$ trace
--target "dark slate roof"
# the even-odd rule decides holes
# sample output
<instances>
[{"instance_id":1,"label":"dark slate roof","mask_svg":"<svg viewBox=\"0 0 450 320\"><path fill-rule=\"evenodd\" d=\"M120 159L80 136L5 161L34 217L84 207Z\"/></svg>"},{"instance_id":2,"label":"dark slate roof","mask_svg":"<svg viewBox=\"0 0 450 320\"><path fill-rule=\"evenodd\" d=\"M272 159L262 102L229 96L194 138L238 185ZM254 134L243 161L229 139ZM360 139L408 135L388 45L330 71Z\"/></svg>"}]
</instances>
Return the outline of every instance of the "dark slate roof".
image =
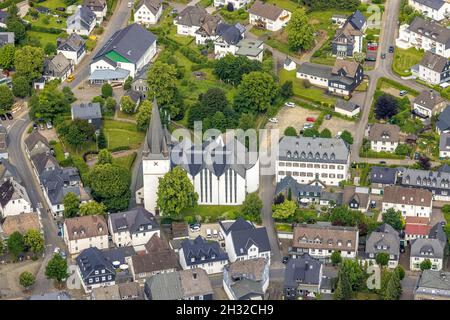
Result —
<instances>
[{"instance_id":1,"label":"dark slate roof","mask_svg":"<svg viewBox=\"0 0 450 320\"><path fill-rule=\"evenodd\" d=\"M248 255L248 250L253 244L258 248L259 252L265 252L270 251L270 245L266 228L264 227L257 228L231 231L231 236L233 243L235 252L237 256Z\"/></svg>"},{"instance_id":2,"label":"dark slate roof","mask_svg":"<svg viewBox=\"0 0 450 320\"><path fill-rule=\"evenodd\" d=\"M330 79L331 77L331 72L333 68L334 67L306 62L298 66L297 73L302 73L304 74L316 76L321 78Z\"/></svg>"},{"instance_id":3,"label":"dark slate roof","mask_svg":"<svg viewBox=\"0 0 450 320\"><path fill-rule=\"evenodd\" d=\"M449 65L450 63L448 59L442 56L429 51L427 51L419 64L423 66L436 72L442 73Z\"/></svg>"},{"instance_id":4,"label":"dark slate roof","mask_svg":"<svg viewBox=\"0 0 450 320\"><path fill-rule=\"evenodd\" d=\"M41 173L39 178L43 187L47 190L47 194L50 201L54 205L63 203L64 196L68 193L71 192L78 196L82 200L87 200L91 197L87 194L82 193L82 187L79 185L80 177L76 168L68 167L63 168L59 168L52 170L46 170Z\"/></svg>"},{"instance_id":5,"label":"dark slate roof","mask_svg":"<svg viewBox=\"0 0 450 320\"><path fill-rule=\"evenodd\" d=\"M94 103L88 102L90 103L76 103L72 104L72 115L74 119L83 119L87 120L92 119L100 119L102 118L101 109L100 103Z\"/></svg>"},{"instance_id":6,"label":"dark slate roof","mask_svg":"<svg viewBox=\"0 0 450 320\"><path fill-rule=\"evenodd\" d=\"M200 27L203 23L205 19L206 16L208 15L206 9L201 6L196 5L194 6L188 6L180 12L176 19L177 24L188 26L195 26Z\"/></svg>"},{"instance_id":7,"label":"dark slate roof","mask_svg":"<svg viewBox=\"0 0 450 320\"><path fill-rule=\"evenodd\" d=\"M0 203L3 208L11 199L15 191L15 189L13 185L10 180L7 180L0 185Z\"/></svg>"},{"instance_id":8,"label":"dark slate roof","mask_svg":"<svg viewBox=\"0 0 450 320\"><path fill-rule=\"evenodd\" d=\"M220 247L219 243L214 241L209 242L200 236L199 235L196 239L192 240L185 239L181 244L185 259L186 265L189 266L208 263L218 261L228 260L228 254L223 251ZM206 259L201 260L202 256ZM194 261L190 260L194 257Z\"/></svg>"},{"instance_id":9,"label":"dark slate roof","mask_svg":"<svg viewBox=\"0 0 450 320\"><path fill-rule=\"evenodd\" d=\"M439 146L439 150L442 151L448 151L449 148L450 150L450 133L441 133L440 137Z\"/></svg>"},{"instance_id":10,"label":"dark slate roof","mask_svg":"<svg viewBox=\"0 0 450 320\"><path fill-rule=\"evenodd\" d=\"M450 44L450 30L444 27L438 23L434 21L426 20L421 17L416 17L409 26L408 30L421 35L430 39L436 40L436 41L445 45L445 49L449 48Z\"/></svg>"},{"instance_id":11,"label":"dark slate roof","mask_svg":"<svg viewBox=\"0 0 450 320\"><path fill-rule=\"evenodd\" d=\"M400 242L399 232L389 225L385 223L382 225L375 231L371 233L367 240L365 252L368 254L372 253L376 254L380 252L386 252L398 258L399 254ZM383 245L387 247L387 249L383 249ZM381 245L381 249L376 248Z\"/></svg>"},{"instance_id":12,"label":"dark slate roof","mask_svg":"<svg viewBox=\"0 0 450 320\"><path fill-rule=\"evenodd\" d=\"M233 231L250 230L255 228L255 227L251 222L247 221L241 217L239 217L233 222L227 221L225 222L219 221L219 224L224 231L226 236L227 235Z\"/></svg>"},{"instance_id":13,"label":"dark slate roof","mask_svg":"<svg viewBox=\"0 0 450 320\"><path fill-rule=\"evenodd\" d=\"M437 239L442 242L445 243L447 243L447 236L443 226L441 223L436 223L430 230L429 234L429 238Z\"/></svg>"},{"instance_id":14,"label":"dark slate roof","mask_svg":"<svg viewBox=\"0 0 450 320\"><path fill-rule=\"evenodd\" d=\"M0 180L13 178L11 179L13 179L19 183L22 183L22 179L18 172L16 167L9 162L9 160L5 159L0 159Z\"/></svg>"},{"instance_id":15,"label":"dark slate roof","mask_svg":"<svg viewBox=\"0 0 450 320\"><path fill-rule=\"evenodd\" d=\"M441 131L445 131L450 129L450 108L448 107L447 107L439 114L437 124L436 122L436 127Z\"/></svg>"},{"instance_id":16,"label":"dark slate roof","mask_svg":"<svg viewBox=\"0 0 450 320\"><path fill-rule=\"evenodd\" d=\"M135 23L134 23L114 33L111 37L92 60L96 61L104 57L108 52L114 51L133 63L137 63L148 49L156 40L155 35L143 27Z\"/></svg>"},{"instance_id":17,"label":"dark slate roof","mask_svg":"<svg viewBox=\"0 0 450 320\"><path fill-rule=\"evenodd\" d=\"M216 33L217 35L222 37L224 41L230 44L234 45L238 43L242 38L241 31L234 25L232 25L224 23L219 23L216 29Z\"/></svg>"},{"instance_id":18,"label":"dark slate roof","mask_svg":"<svg viewBox=\"0 0 450 320\"><path fill-rule=\"evenodd\" d=\"M294 259L289 259L286 266L284 277L284 287L296 287L299 285L319 285L320 281L320 271L322 266L320 262L309 255L306 253L301 256Z\"/></svg>"},{"instance_id":19,"label":"dark slate roof","mask_svg":"<svg viewBox=\"0 0 450 320\"><path fill-rule=\"evenodd\" d=\"M320 196L322 192L322 187L321 185L309 184L301 184L296 181L292 176L285 176L281 181L277 183L276 187L275 194L277 194L285 190L291 189L292 194L299 195L304 195L317 194L317 197L321 197Z\"/></svg>"},{"instance_id":20,"label":"dark slate roof","mask_svg":"<svg viewBox=\"0 0 450 320\"><path fill-rule=\"evenodd\" d=\"M47 164L51 163L51 166L55 168L59 167L59 165L56 159L53 155L51 155L44 153L39 153L34 155L30 158L37 171L39 175L44 171L47 165ZM52 171L54 170L49 170Z\"/></svg>"},{"instance_id":21,"label":"dark slate roof","mask_svg":"<svg viewBox=\"0 0 450 320\"><path fill-rule=\"evenodd\" d=\"M352 112L357 109L360 108L359 105L356 104L350 101L346 101L342 99L337 99L335 104L335 108L337 108L350 112Z\"/></svg>"},{"instance_id":22,"label":"dark slate roof","mask_svg":"<svg viewBox=\"0 0 450 320\"><path fill-rule=\"evenodd\" d=\"M0 10L0 23L6 24L7 16L8 18L8 13L6 11Z\"/></svg>"},{"instance_id":23,"label":"dark slate roof","mask_svg":"<svg viewBox=\"0 0 450 320\"><path fill-rule=\"evenodd\" d=\"M114 232L119 232L128 231L131 233L137 233L141 231L144 232L150 230L158 230L159 226L156 221L152 213L151 213L142 207L137 207L129 211L110 214L109 218L111 222L112 228ZM149 226L150 224L151 228L147 230L146 226ZM141 225L145 230L140 230Z\"/></svg>"},{"instance_id":24,"label":"dark slate roof","mask_svg":"<svg viewBox=\"0 0 450 320\"><path fill-rule=\"evenodd\" d=\"M445 164L441 166L437 171L439 172L450 173L450 167L447 163L443 163Z\"/></svg>"},{"instance_id":25,"label":"dark slate roof","mask_svg":"<svg viewBox=\"0 0 450 320\"><path fill-rule=\"evenodd\" d=\"M29 150L33 149L35 145L39 142L41 142L47 146L49 149L50 147L50 146L47 140L41 133L36 130L32 130L34 131L26 138L25 139L25 144Z\"/></svg>"},{"instance_id":26,"label":"dark slate roof","mask_svg":"<svg viewBox=\"0 0 450 320\"><path fill-rule=\"evenodd\" d=\"M396 183L397 175L398 170L395 168L382 167L378 166L372 166L371 169L370 179L371 183L389 184L393 185Z\"/></svg>"},{"instance_id":27,"label":"dark slate roof","mask_svg":"<svg viewBox=\"0 0 450 320\"><path fill-rule=\"evenodd\" d=\"M446 3L444 0L413 0L416 2L422 5L433 9L438 10Z\"/></svg>"},{"instance_id":28,"label":"dark slate roof","mask_svg":"<svg viewBox=\"0 0 450 320\"><path fill-rule=\"evenodd\" d=\"M112 248L104 250L101 251L106 260L110 262L118 261L122 264L126 264L127 263L126 259L135 255L136 255L136 253L133 247L134 246L127 246L125 247L120 247Z\"/></svg>"},{"instance_id":29,"label":"dark slate roof","mask_svg":"<svg viewBox=\"0 0 450 320\"><path fill-rule=\"evenodd\" d=\"M115 275L115 270L111 261L109 261L101 251L96 247L91 247L84 250L76 257L76 261L78 266L81 273L82 279L85 279L93 275L95 270L99 270L104 269L109 273Z\"/></svg>"},{"instance_id":30,"label":"dark slate roof","mask_svg":"<svg viewBox=\"0 0 450 320\"><path fill-rule=\"evenodd\" d=\"M169 155L168 143L165 129L162 124L159 109L155 98L153 102L151 118L147 132L146 141L147 142L143 152L146 157L152 159L167 159Z\"/></svg>"},{"instance_id":31,"label":"dark slate roof","mask_svg":"<svg viewBox=\"0 0 450 320\"><path fill-rule=\"evenodd\" d=\"M68 38L61 42L62 43L58 46L58 50L67 51L72 51L76 52L85 44L86 40L85 40L79 35L75 33L72 33Z\"/></svg>"},{"instance_id":32,"label":"dark slate roof","mask_svg":"<svg viewBox=\"0 0 450 320\"><path fill-rule=\"evenodd\" d=\"M366 22L366 20L363 14L358 10L356 10L349 18L348 20L350 24L352 24L355 29L361 30Z\"/></svg>"},{"instance_id":33,"label":"dark slate roof","mask_svg":"<svg viewBox=\"0 0 450 320\"><path fill-rule=\"evenodd\" d=\"M338 206L342 205L343 201L343 192L330 192L324 191L321 196L321 200L330 201L334 201L334 203Z\"/></svg>"}]
</instances>

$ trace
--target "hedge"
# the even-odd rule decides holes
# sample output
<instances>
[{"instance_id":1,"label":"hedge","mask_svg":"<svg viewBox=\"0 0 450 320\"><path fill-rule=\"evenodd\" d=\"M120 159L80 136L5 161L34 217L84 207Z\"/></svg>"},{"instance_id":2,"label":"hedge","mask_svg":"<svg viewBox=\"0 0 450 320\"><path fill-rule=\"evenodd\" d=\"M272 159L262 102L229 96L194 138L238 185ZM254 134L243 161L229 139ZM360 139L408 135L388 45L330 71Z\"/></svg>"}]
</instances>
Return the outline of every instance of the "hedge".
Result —
<instances>
[{"instance_id":1,"label":"hedge","mask_svg":"<svg viewBox=\"0 0 450 320\"><path fill-rule=\"evenodd\" d=\"M55 34L60 34L65 31L62 29L54 28L50 28L39 26L35 26L37 25L30 24L30 27L29 27L31 31L48 33Z\"/></svg>"},{"instance_id":2,"label":"hedge","mask_svg":"<svg viewBox=\"0 0 450 320\"><path fill-rule=\"evenodd\" d=\"M126 150L130 150L130 147L128 146L119 146L114 148L108 149L111 153L114 152L122 151Z\"/></svg>"},{"instance_id":3,"label":"hedge","mask_svg":"<svg viewBox=\"0 0 450 320\"><path fill-rule=\"evenodd\" d=\"M208 58L198 53L192 49L187 47L180 47L179 50L184 56L192 62L199 64L206 63Z\"/></svg>"}]
</instances>

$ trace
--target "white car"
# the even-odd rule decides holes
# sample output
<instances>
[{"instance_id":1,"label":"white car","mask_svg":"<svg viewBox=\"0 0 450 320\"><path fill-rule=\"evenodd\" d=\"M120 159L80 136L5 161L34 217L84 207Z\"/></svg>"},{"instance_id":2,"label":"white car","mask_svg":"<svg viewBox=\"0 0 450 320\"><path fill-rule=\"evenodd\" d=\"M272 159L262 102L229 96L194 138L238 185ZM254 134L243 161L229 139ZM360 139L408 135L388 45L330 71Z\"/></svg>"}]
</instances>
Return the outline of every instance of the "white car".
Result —
<instances>
[{"instance_id":1,"label":"white car","mask_svg":"<svg viewBox=\"0 0 450 320\"><path fill-rule=\"evenodd\" d=\"M311 123L304 123L303 128L304 129L309 129L313 128L313 124Z\"/></svg>"},{"instance_id":2,"label":"white car","mask_svg":"<svg viewBox=\"0 0 450 320\"><path fill-rule=\"evenodd\" d=\"M294 108L296 106L295 103L291 102L286 102L284 105L287 107Z\"/></svg>"},{"instance_id":3,"label":"white car","mask_svg":"<svg viewBox=\"0 0 450 320\"><path fill-rule=\"evenodd\" d=\"M59 254L61 250L59 247L55 247L54 252L54 254Z\"/></svg>"},{"instance_id":4,"label":"white car","mask_svg":"<svg viewBox=\"0 0 450 320\"><path fill-rule=\"evenodd\" d=\"M134 3L130 1L129 3L128 1L128 8L131 8L133 4Z\"/></svg>"},{"instance_id":5,"label":"white car","mask_svg":"<svg viewBox=\"0 0 450 320\"><path fill-rule=\"evenodd\" d=\"M270 118L268 121L272 123L278 123L278 119L276 118Z\"/></svg>"}]
</instances>

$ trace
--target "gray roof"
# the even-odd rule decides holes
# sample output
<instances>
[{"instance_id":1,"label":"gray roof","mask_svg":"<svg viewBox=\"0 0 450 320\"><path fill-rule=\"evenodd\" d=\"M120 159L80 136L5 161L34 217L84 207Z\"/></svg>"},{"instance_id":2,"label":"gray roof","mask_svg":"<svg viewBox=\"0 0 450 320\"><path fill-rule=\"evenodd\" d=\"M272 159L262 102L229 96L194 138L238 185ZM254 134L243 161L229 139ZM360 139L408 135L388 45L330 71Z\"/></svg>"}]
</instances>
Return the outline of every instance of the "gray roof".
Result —
<instances>
[{"instance_id":1,"label":"gray roof","mask_svg":"<svg viewBox=\"0 0 450 320\"><path fill-rule=\"evenodd\" d=\"M243 230L250 230L255 228L255 227L252 222L248 221L247 221L241 217L239 217L234 221L230 220L226 221L219 221L219 224L225 233L226 236L230 233L228 232Z\"/></svg>"},{"instance_id":2,"label":"gray roof","mask_svg":"<svg viewBox=\"0 0 450 320\"><path fill-rule=\"evenodd\" d=\"M436 258L441 259L444 257L445 242L441 242L440 240L436 239L431 239L419 238L412 241L411 248L411 257L419 257L432 259Z\"/></svg>"},{"instance_id":3,"label":"gray roof","mask_svg":"<svg viewBox=\"0 0 450 320\"><path fill-rule=\"evenodd\" d=\"M441 189L450 190L450 173L444 172L413 169L406 169L406 167L403 171L402 180L402 185L417 187L428 189Z\"/></svg>"},{"instance_id":4,"label":"gray roof","mask_svg":"<svg viewBox=\"0 0 450 320\"><path fill-rule=\"evenodd\" d=\"M119 247L106 249L101 251L103 255L106 259L112 263L114 261L119 261L121 265L122 264L126 264L127 262L127 258L134 256L136 253L133 247L134 246L126 246L124 247Z\"/></svg>"},{"instance_id":5,"label":"gray roof","mask_svg":"<svg viewBox=\"0 0 450 320\"><path fill-rule=\"evenodd\" d=\"M432 89L428 89L430 90L425 90L423 91L414 99L414 103L419 105L431 111L439 104L445 101L438 92Z\"/></svg>"},{"instance_id":6,"label":"gray roof","mask_svg":"<svg viewBox=\"0 0 450 320\"><path fill-rule=\"evenodd\" d=\"M115 69L117 70L103 69L94 70L89 77L89 80L93 81L96 80L110 80L119 79L119 80L127 78L130 72L127 70L119 68Z\"/></svg>"},{"instance_id":7,"label":"gray roof","mask_svg":"<svg viewBox=\"0 0 450 320\"><path fill-rule=\"evenodd\" d=\"M445 28L435 21L427 20L421 17L416 17L409 26L408 30L412 32L417 33L421 35L430 39L435 40L440 43L444 44L446 50L450 45L450 29Z\"/></svg>"},{"instance_id":8,"label":"gray roof","mask_svg":"<svg viewBox=\"0 0 450 320\"><path fill-rule=\"evenodd\" d=\"M299 285L319 285L320 281L320 271L322 267L321 263L317 260L311 257L309 254L306 253L301 256L294 259L289 259L286 265L285 273L284 278L284 287L296 287Z\"/></svg>"},{"instance_id":9,"label":"gray roof","mask_svg":"<svg viewBox=\"0 0 450 320\"><path fill-rule=\"evenodd\" d=\"M322 186L313 184L301 184L296 181L292 176L285 176L281 181L277 183L275 193L276 194L290 189L293 195L297 197L304 195L310 196L311 195L318 197L320 197L322 192Z\"/></svg>"},{"instance_id":10,"label":"gray roof","mask_svg":"<svg viewBox=\"0 0 450 320\"><path fill-rule=\"evenodd\" d=\"M90 30L91 26L95 23L96 19L96 16L94 12L86 6L82 5L84 6L79 6L73 15L69 16L67 20L67 27L73 29L79 29Z\"/></svg>"},{"instance_id":11,"label":"gray roof","mask_svg":"<svg viewBox=\"0 0 450 320\"><path fill-rule=\"evenodd\" d=\"M232 284L231 284L230 288L238 300L248 300L252 297L257 296L263 296L265 292L264 293L263 287L263 283L258 281L253 281L249 279L245 278L237 281Z\"/></svg>"},{"instance_id":12,"label":"gray roof","mask_svg":"<svg viewBox=\"0 0 450 320\"><path fill-rule=\"evenodd\" d=\"M236 53L238 55L242 55L246 56L255 57L257 56L264 50L263 46L263 42L259 40L247 39L242 39L236 44L239 48Z\"/></svg>"},{"instance_id":13,"label":"gray roof","mask_svg":"<svg viewBox=\"0 0 450 320\"><path fill-rule=\"evenodd\" d=\"M228 254L223 251L220 247L219 243L214 241L209 242L200 236L199 236L193 240L185 239L181 244L185 259L186 266L191 266L200 264L204 264L217 261L221 261L228 260ZM194 261L190 260L194 257ZM203 260L201 259L203 256Z\"/></svg>"},{"instance_id":14,"label":"gray roof","mask_svg":"<svg viewBox=\"0 0 450 320\"><path fill-rule=\"evenodd\" d=\"M152 213L151 213L142 207L137 207L129 211L110 214L109 217L112 227L112 231L117 232L129 231L130 233L134 233L145 232L149 230L159 230L159 226L156 221Z\"/></svg>"},{"instance_id":15,"label":"gray roof","mask_svg":"<svg viewBox=\"0 0 450 320\"><path fill-rule=\"evenodd\" d=\"M76 258L76 262L80 271L83 280L93 275L96 269L97 270L105 269L109 274L113 275L113 280L115 277L115 269L111 261L107 259L103 253L96 247L91 247L82 251Z\"/></svg>"},{"instance_id":16,"label":"gray roof","mask_svg":"<svg viewBox=\"0 0 450 320\"><path fill-rule=\"evenodd\" d=\"M68 38L61 42L62 43L58 46L58 50L65 51L72 51L77 52L81 47L85 45L86 40L85 40L79 35L75 33L71 33Z\"/></svg>"},{"instance_id":17,"label":"gray roof","mask_svg":"<svg viewBox=\"0 0 450 320\"><path fill-rule=\"evenodd\" d=\"M439 148L440 151L450 151L450 133L441 133L440 137Z\"/></svg>"},{"instance_id":18,"label":"gray roof","mask_svg":"<svg viewBox=\"0 0 450 320\"><path fill-rule=\"evenodd\" d=\"M26 189L21 185L17 182L13 180L5 180L0 186L0 203L2 207L3 207L8 204L11 200L23 199L29 203L31 203L30 202Z\"/></svg>"},{"instance_id":19,"label":"gray roof","mask_svg":"<svg viewBox=\"0 0 450 320\"><path fill-rule=\"evenodd\" d=\"M429 234L429 238L433 239L437 239L443 243L447 243L447 236L443 226L441 223L437 223L430 229Z\"/></svg>"},{"instance_id":20,"label":"gray roof","mask_svg":"<svg viewBox=\"0 0 450 320\"><path fill-rule=\"evenodd\" d=\"M353 112L355 110L360 108L359 105L356 104L350 101L346 101L342 99L337 99L335 104L335 108L338 108L349 112Z\"/></svg>"},{"instance_id":21,"label":"gray roof","mask_svg":"<svg viewBox=\"0 0 450 320\"><path fill-rule=\"evenodd\" d=\"M22 183L22 179L18 172L16 167L10 163L8 159L0 159L0 180L11 179L11 178L18 182L18 183Z\"/></svg>"},{"instance_id":22,"label":"gray roof","mask_svg":"<svg viewBox=\"0 0 450 320\"><path fill-rule=\"evenodd\" d=\"M44 74L46 74L56 76L61 75L66 72L67 72L67 69L71 67L71 61L65 57L62 53L58 53L54 58L50 60L46 60L46 62L44 66Z\"/></svg>"},{"instance_id":23,"label":"gray roof","mask_svg":"<svg viewBox=\"0 0 450 320\"><path fill-rule=\"evenodd\" d=\"M330 201L334 201L337 206L340 206L343 202L343 192L331 192L323 191L321 195L321 200Z\"/></svg>"},{"instance_id":24,"label":"gray roof","mask_svg":"<svg viewBox=\"0 0 450 320\"><path fill-rule=\"evenodd\" d=\"M159 109L155 98L153 102L151 118L147 132L146 140L147 144L144 148L144 154L147 158L154 159L167 159L169 155L166 132L162 125Z\"/></svg>"},{"instance_id":25,"label":"gray roof","mask_svg":"<svg viewBox=\"0 0 450 320\"><path fill-rule=\"evenodd\" d=\"M248 10L249 13L255 15L259 17L261 17L274 21L276 21L282 13L283 11L284 10L278 7L274 4L266 4L258 0L254 2L254 4Z\"/></svg>"},{"instance_id":26,"label":"gray roof","mask_svg":"<svg viewBox=\"0 0 450 320\"><path fill-rule=\"evenodd\" d=\"M48 171L53 171L52 168L56 168L60 167L55 157L52 155L44 153L39 153L34 155L30 158L39 175L46 169L46 168L51 170Z\"/></svg>"},{"instance_id":27,"label":"gray roof","mask_svg":"<svg viewBox=\"0 0 450 320\"><path fill-rule=\"evenodd\" d=\"M6 24L7 16L8 18L8 13L6 11L0 10L0 23Z\"/></svg>"},{"instance_id":28,"label":"gray roof","mask_svg":"<svg viewBox=\"0 0 450 320\"><path fill-rule=\"evenodd\" d=\"M15 40L15 36L13 32L0 32L0 47L7 44L14 44Z\"/></svg>"},{"instance_id":29,"label":"gray roof","mask_svg":"<svg viewBox=\"0 0 450 320\"><path fill-rule=\"evenodd\" d=\"M53 170L46 170L41 173L39 178L41 183L46 190L46 192L51 203L55 205L62 204L64 198L67 193L71 192L78 196L82 201L89 200L90 198L89 194L83 189L79 183L80 177L77 168L68 167L60 168L59 167Z\"/></svg>"},{"instance_id":30,"label":"gray roof","mask_svg":"<svg viewBox=\"0 0 450 320\"><path fill-rule=\"evenodd\" d=\"M183 294L181 280L178 272L172 272L159 274L154 275L146 280L145 285L146 288L145 291L149 291L153 300L181 300L184 296Z\"/></svg>"},{"instance_id":31,"label":"gray roof","mask_svg":"<svg viewBox=\"0 0 450 320\"><path fill-rule=\"evenodd\" d=\"M297 73L302 73L304 74L316 76L322 78L329 79L331 78L331 74L333 67L329 66L306 62L302 64L297 68Z\"/></svg>"},{"instance_id":32,"label":"gray roof","mask_svg":"<svg viewBox=\"0 0 450 320\"><path fill-rule=\"evenodd\" d=\"M234 25L232 25L224 23L219 23L216 29L216 34L222 38L226 43L230 44L235 45L242 39L242 35L240 30Z\"/></svg>"},{"instance_id":33,"label":"gray roof","mask_svg":"<svg viewBox=\"0 0 450 320\"><path fill-rule=\"evenodd\" d=\"M441 295L448 297L450 297L450 272L439 271L429 270L424 270L420 276L415 290L415 294L420 293L422 294Z\"/></svg>"},{"instance_id":34,"label":"gray roof","mask_svg":"<svg viewBox=\"0 0 450 320\"><path fill-rule=\"evenodd\" d=\"M76 103L72 104L71 109L72 107L72 115L73 119L83 119L87 120L92 119L100 119L102 118L101 109L100 103L94 103L88 102L90 103Z\"/></svg>"},{"instance_id":35,"label":"gray roof","mask_svg":"<svg viewBox=\"0 0 450 320\"><path fill-rule=\"evenodd\" d=\"M389 124L375 123L370 126L370 129L368 139L371 141L382 141L395 142L399 142L400 127L397 125Z\"/></svg>"},{"instance_id":36,"label":"gray roof","mask_svg":"<svg viewBox=\"0 0 450 320\"><path fill-rule=\"evenodd\" d=\"M366 19L362 13L358 10L357 10L348 18L348 22L353 25L353 27L359 30L361 30L366 22Z\"/></svg>"},{"instance_id":37,"label":"gray roof","mask_svg":"<svg viewBox=\"0 0 450 320\"><path fill-rule=\"evenodd\" d=\"M139 1L136 8L138 9L139 8L143 5L145 5L147 9L148 9L153 13L151 14L156 15L162 5L162 1L160 0L139 0Z\"/></svg>"},{"instance_id":38,"label":"gray roof","mask_svg":"<svg viewBox=\"0 0 450 320\"><path fill-rule=\"evenodd\" d=\"M195 26L200 27L203 23L205 19L206 16L208 15L205 9L201 6L196 5L194 6L188 6L180 12L176 19L177 24L188 26Z\"/></svg>"},{"instance_id":39,"label":"gray roof","mask_svg":"<svg viewBox=\"0 0 450 320\"><path fill-rule=\"evenodd\" d=\"M443 73L448 66L449 66L450 62L448 59L442 56L429 51L427 51L419 64L423 66L436 72Z\"/></svg>"},{"instance_id":40,"label":"gray roof","mask_svg":"<svg viewBox=\"0 0 450 320\"><path fill-rule=\"evenodd\" d=\"M371 169L370 179L371 183L389 184L392 185L396 183L397 177L397 172L398 172L396 168L383 167L377 166L372 166Z\"/></svg>"},{"instance_id":41,"label":"gray roof","mask_svg":"<svg viewBox=\"0 0 450 320\"><path fill-rule=\"evenodd\" d=\"M372 253L376 255L377 253L382 252L386 252L391 255L394 255L395 259L399 258L400 239L398 231L397 231L388 224L384 224L375 231L371 233L367 240L365 252L368 254ZM385 245L387 249L382 249ZM378 246L381 246L381 249L378 249Z\"/></svg>"},{"instance_id":42,"label":"gray roof","mask_svg":"<svg viewBox=\"0 0 450 320\"><path fill-rule=\"evenodd\" d=\"M448 107L447 107L439 114L437 124L436 122L436 127L441 131L445 131L450 129L450 108Z\"/></svg>"},{"instance_id":43,"label":"gray roof","mask_svg":"<svg viewBox=\"0 0 450 320\"><path fill-rule=\"evenodd\" d=\"M255 228L254 225L246 221L239 217L227 230L227 234L231 232L231 236L235 252L237 256L248 255L248 249L253 245L257 246L259 252L265 252L270 251L270 245L266 228L265 227Z\"/></svg>"},{"instance_id":44,"label":"gray roof","mask_svg":"<svg viewBox=\"0 0 450 320\"><path fill-rule=\"evenodd\" d=\"M33 130L33 132L25 138L25 145L26 145L28 150L32 150L38 142L40 142L47 146L49 149L50 147L50 146L47 140L41 133L36 130Z\"/></svg>"},{"instance_id":45,"label":"gray roof","mask_svg":"<svg viewBox=\"0 0 450 320\"><path fill-rule=\"evenodd\" d=\"M342 139L330 138L320 138L300 137L284 136L279 143L279 153L278 158L282 161L315 162L324 163L322 162L331 163L339 163L346 164L349 156L349 150L347 145Z\"/></svg>"},{"instance_id":46,"label":"gray roof","mask_svg":"<svg viewBox=\"0 0 450 320\"><path fill-rule=\"evenodd\" d=\"M444 0L414 0L414 2L416 2L422 5L433 9L438 10L446 3Z\"/></svg>"}]
</instances>

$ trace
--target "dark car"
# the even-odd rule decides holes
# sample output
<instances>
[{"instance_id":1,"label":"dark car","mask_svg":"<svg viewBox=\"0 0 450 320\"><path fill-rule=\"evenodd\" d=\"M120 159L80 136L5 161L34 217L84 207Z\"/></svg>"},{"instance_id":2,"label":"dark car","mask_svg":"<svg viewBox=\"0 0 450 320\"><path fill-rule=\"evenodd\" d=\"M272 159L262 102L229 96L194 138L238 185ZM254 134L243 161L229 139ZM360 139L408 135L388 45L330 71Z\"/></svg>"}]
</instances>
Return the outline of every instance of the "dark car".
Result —
<instances>
[{"instance_id":1,"label":"dark car","mask_svg":"<svg viewBox=\"0 0 450 320\"><path fill-rule=\"evenodd\" d=\"M0 114L0 119L4 121L8 120L7 119L5 115L6 114Z\"/></svg>"},{"instance_id":2,"label":"dark car","mask_svg":"<svg viewBox=\"0 0 450 320\"><path fill-rule=\"evenodd\" d=\"M62 7L57 7L56 10L59 11L63 12L66 11L66 8Z\"/></svg>"},{"instance_id":3,"label":"dark car","mask_svg":"<svg viewBox=\"0 0 450 320\"><path fill-rule=\"evenodd\" d=\"M405 246L404 245L400 245L400 252L403 253L405 252Z\"/></svg>"},{"instance_id":4,"label":"dark car","mask_svg":"<svg viewBox=\"0 0 450 320\"><path fill-rule=\"evenodd\" d=\"M35 123L33 123L33 129L36 130L38 129L38 125Z\"/></svg>"},{"instance_id":5,"label":"dark car","mask_svg":"<svg viewBox=\"0 0 450 320\"><path fill-rule=\"evenodd\" d=\"M288 262L289 258L290 257L287 256L283 257L282 262L284 264L286 264Z\"/></svg>"},{"instance_id":6,"label":"dark car","mask_svg":"<svg viewBox=\"0 0 450 320\"><path fill-rule=\"evenodd\" d=\"M13 120L14 119L11 113L7 112L9 113L6 113L6 115L9 120Z\"/></svg>"},{"instance_id":7,"label":"dark car","mask_svg":"<svg viewBox=\"0 0 450 320\"><path fill-rule=\"evenodd\" d=\"M382 54L381 55L381 59L385 59L386 58L386 54L384 53Z\"/></svg>"},{"instance_id":8,"label":"dark car","mask_svg":"<svg viewBox=\"0 0 450 320\"><path fill-rule=\"evenodd\" d=\"M379 164L386 164L386 161L379 161Z\"/></svg>"},{"instance_id":9,"label":"dark car","mask_svg":"<svg viewBox=\"0 0 450 320\"><path fill-rule=\"evenodd\" d=\"M393 53L394 52L394 48L395 47L391 46L389 48L389 53Z\"/></svg>"}]
</instances>

